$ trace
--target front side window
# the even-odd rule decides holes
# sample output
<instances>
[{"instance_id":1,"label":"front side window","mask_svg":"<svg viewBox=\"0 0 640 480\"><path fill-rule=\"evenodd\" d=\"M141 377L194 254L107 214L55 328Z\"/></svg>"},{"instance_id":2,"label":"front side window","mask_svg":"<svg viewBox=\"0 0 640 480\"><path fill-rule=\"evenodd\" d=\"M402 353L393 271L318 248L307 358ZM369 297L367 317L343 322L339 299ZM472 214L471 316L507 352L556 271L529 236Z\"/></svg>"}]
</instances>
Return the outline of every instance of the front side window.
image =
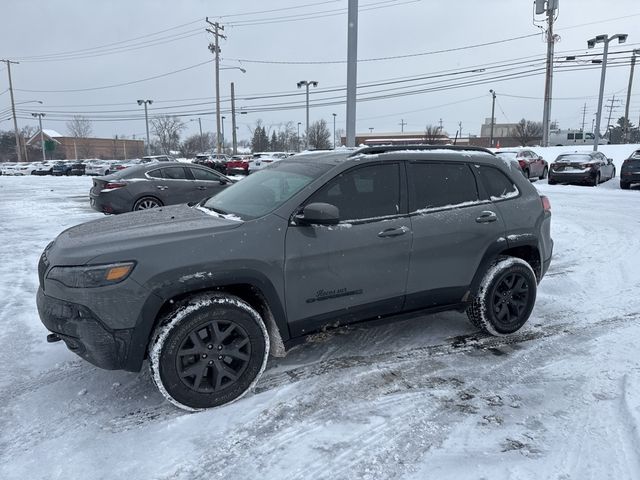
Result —
<instances>
[{"instance_id":1,"label":"front side window","mask_svg":"<svg viewBox=\"0 0 640 480\"><path fill-rule=\"evenodd\" d=\"M399 214L400 196L400 176L398 164L381 164L352 169L341 174L334 178L307 200L306 204L319 202L331 204L339 208L340 220L350 220L369 219Z\"/></svg>"},{"instance_id":2,"label":"front side window","mask_svg":"<svg viewBox=\"0 0 640 480\"><path fill-rule=\"evenodd\" d=\"M409 181L411 193L410 204L410 211L415 211L459 205L471 202L475 202L479 200L475 177L467 164L461 163L415 163L410 165Z\"/></svg>"},{"instance_id":3,"label":"front side window","mask_svg":"<svg viewBox=\"0 0 640 480\"><path fill-rule=\"evenodd\" d=\"M191 172L196 180L213 181L218 181L222 178L213 172L198 168L190 168Z\"/></svg>"}]
</instances>

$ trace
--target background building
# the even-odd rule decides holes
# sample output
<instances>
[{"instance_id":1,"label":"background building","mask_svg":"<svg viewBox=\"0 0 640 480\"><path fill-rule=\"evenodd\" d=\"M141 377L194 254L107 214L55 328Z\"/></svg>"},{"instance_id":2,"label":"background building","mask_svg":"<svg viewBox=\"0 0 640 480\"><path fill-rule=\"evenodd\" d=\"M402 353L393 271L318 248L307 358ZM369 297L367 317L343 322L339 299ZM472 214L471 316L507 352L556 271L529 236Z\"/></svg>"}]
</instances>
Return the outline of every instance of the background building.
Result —
<instances>
[{"instance_id":1,"label":"background building","mask_svg":"<svg viewBox=\"0 0 640 480\"><path fill-rule=\"evenodd\" d=\"M111 139L97 138L80 138L64 136L56 131L49 129L43 129L43 134L47 159L79 159L94 158L123 160L135 158L139 158L144 155L144 144L143 140L120 139L116 137ZM41 148L41 137L39 129L26 143L30 146ZM28 160L40 160L40 156L36 159L32 158Z\"/></svg>"}]
</instances>

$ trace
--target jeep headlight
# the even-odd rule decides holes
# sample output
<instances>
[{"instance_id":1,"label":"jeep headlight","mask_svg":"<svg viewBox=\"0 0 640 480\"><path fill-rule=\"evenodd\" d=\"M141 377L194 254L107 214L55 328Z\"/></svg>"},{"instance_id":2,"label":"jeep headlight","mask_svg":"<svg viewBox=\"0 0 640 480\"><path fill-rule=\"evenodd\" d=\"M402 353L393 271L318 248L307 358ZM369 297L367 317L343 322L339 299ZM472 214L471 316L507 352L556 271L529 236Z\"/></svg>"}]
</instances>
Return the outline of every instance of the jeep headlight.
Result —
<instances>
[{"instance_id":1,"label":"jeep headlight","mask_svg":"<svg viewBox=\"0 0 640 480\"><path fill-rule=\"evenodd\" d=\"M106 286L116 284L126 279L130 274L135 266L135 262L124 262L104 265L61 267L60 266L54 267L48 273L47 278L57 281L68 287L75 288L90 288Z\"/></svg>"}]
</instances>

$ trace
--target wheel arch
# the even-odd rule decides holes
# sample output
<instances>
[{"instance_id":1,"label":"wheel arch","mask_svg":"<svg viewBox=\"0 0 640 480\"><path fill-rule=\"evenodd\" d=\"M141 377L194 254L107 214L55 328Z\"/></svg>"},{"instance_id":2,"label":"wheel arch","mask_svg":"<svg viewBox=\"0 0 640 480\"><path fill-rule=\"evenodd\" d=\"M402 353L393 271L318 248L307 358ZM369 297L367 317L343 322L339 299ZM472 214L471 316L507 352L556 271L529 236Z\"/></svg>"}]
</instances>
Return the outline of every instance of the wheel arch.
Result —
<instances>
[{"instance_id":1,"label":"wheel arch","mask_svg":"<svg viewBox=\"0 0 640 480\"><path fill-rule=\"evenodd\" d=\"M240 277L236 276L224 279L217 275L215 283L209 279L184 284L177 282L154 291L148 298L143 307L142 312L133 331L125 369L129 371L139 371L148 352L148 348L153 338L153 334L161 319L171 312L183 301L192 296L208 292L217 293L226 293L241 298L260 313L265 323L270 339L270 351L273 356L284 356L284 342L290 338L285 312L275 287L261 274L256 271L254 276L247 275Z\"/></svg>"}]
</instances>

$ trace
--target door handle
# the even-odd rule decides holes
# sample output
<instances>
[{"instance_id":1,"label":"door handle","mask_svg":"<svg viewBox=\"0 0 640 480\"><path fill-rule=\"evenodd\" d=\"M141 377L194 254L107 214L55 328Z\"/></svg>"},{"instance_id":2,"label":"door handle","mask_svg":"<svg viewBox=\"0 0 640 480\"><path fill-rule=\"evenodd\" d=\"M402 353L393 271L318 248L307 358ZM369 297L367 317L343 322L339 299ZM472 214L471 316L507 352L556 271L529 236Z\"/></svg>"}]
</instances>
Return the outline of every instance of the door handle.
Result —
<instances>
[{"instance_id":1,"label":"door handle","mask_svg":"<svg viewBox=\"0 0 640 480\"><path fill-rule=\"evenodd\" d=\"M200 190L206 190L207 187L203 186L197 186L197 189Z\"/></svg>"},{"instance_id":2,"label":"door handle","mask_svg":"<svg viewBox=\"0 0 640 480\"><path fill-rule=\"evenodd\" d=\"M392 228L386 229L378 233L378 237L393 237L403 235L408 232L409 232L409 228L405 226L401 226L403 227Z\"/></svg>"},{"instance_id":3,"label":"door handle","mask_svg":"<svg viewBox=\"0 0 640 480\"><path fill-rule=\"evenodd\" d=\"M168 186L160 185L156 187L158 188L157 189L161 190L165 190L168 189Z\"/></svg>"},{"instance_id":4,"label":"door handle","mask_svg":"<svg viewBox=\"0 0 640 480\"><path fill-rule=\"evenodd\" d=\"M498 218L495 212L491 211L483 211L476 219L477 224L478 223L486 223L495 222Z\"/></svg>"}]
</instances>

